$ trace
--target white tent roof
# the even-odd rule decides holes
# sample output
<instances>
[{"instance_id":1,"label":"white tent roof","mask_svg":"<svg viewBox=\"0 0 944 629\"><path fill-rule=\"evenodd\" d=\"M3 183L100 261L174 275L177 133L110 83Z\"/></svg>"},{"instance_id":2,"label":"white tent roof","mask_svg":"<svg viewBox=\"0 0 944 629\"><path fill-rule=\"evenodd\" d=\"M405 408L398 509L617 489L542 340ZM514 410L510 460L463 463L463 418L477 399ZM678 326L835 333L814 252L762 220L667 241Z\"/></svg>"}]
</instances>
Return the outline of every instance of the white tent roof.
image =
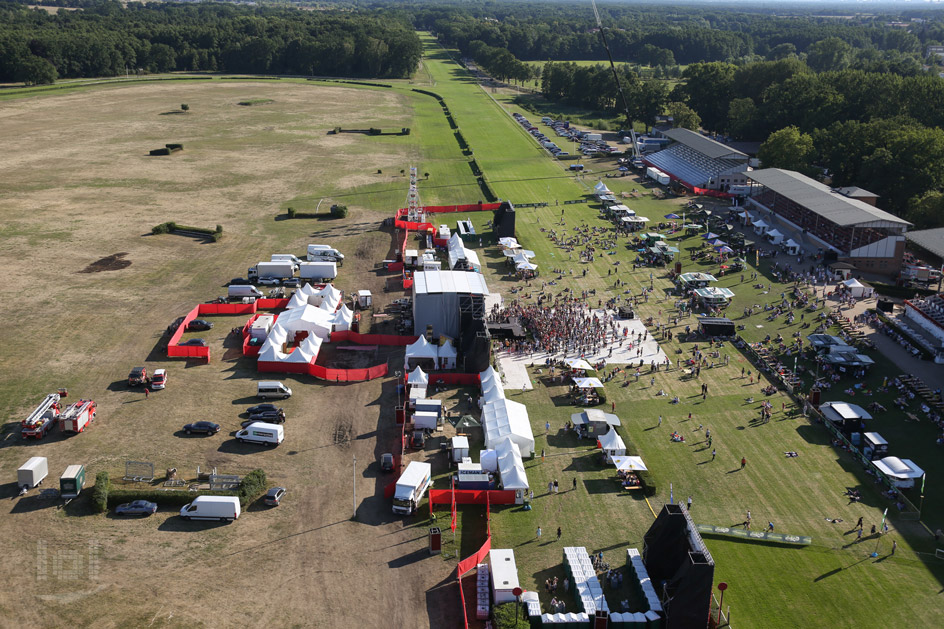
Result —
<instances>
[{"instance_id":1,"label":"white tent roof","mask_svg":"<svg viewBox=\"0 0 944 629\"><path fill-rule=\"evenodd\" d=\"M527 477L519 447L510 437L505 437L494 446L497 456L498 468L503 488L507 490L529 488Z\"/></svg>"},{"instance_id":2,"label":"white tent roof","mask_svg":"<svg viewBox=\"0 0 944 629\"><path fill-rule=\"evenodd\" d=\"M408 375L407 383L411 385L417 384L422 385L427 385L429 381L428 375L418 366Z\"/></svg>"},{"instance_id":3,"label":"white tent roof","mask_svg":"<svg viewBox=\"0 0 944 629\"><path fill-rule=\"evenodd\" d=\"M438 354L437 347L429 343L423 335L420 335L416 342L406 347L406 358L430 358L434 359L438 358Z\"/></svg>"},{"instance_id":4,"label":"white tent roof","mask_svg":"<svg viewBox=\"0 0 944 629\"><path fill-rule=\"evenodd\" d=\"M785 245L790 248L798 248L802 245L796 242L791 238L786 241Z\"/></svg>"},{"instance_id":5,"label":"white tent roof","mask_svg":"<svg viewBox=\"0 0 944 629\"><path fill-rule=\"evenodd\" d=\"M523 451L529 454L534 453L534 438L527 410L524 404L505 399L501 399L485 404L482 411L482 424L484 429L486 446L492 448L504 437L510 437L519 447Z\"/></svg>"},{"instance_id":6,"label":"white tent roof","mask_svg":"<svg viewBox=\"0 0 944 629\"><path fill-rule=\"evenodd\" d=\"M843 285L849 288L853 288L864 287L864 285L855 278L851 278L842 282Z\"/></svg>"},{"instance_id":7,"label":"white tent roof","mask_svg":"<svg viewBox=\"0 0 944 629\"><path fill-rule=\"evenodd\" d=\"M610 194L611 192L605 184L600 180L594 187L594 192L598 194Z\"/></svg>"},{"instance_id":8,"label":"white tent roof","mask_svg":"<svg viewBox=\"0 0 944 629\"><path fill-rule=\"evenodd\" d=\"M865 409L858 405L844 402L826 402L821 405L820 409L827 418L834 421L841 419L854 419L859 418L868 420L873 418Z\"/></svg>"},{"instance_id":9,"label":"white tent roof","mask_svg":"<svg viewBox=\"0 0 944 629\"><path fill-rule=\"evenodd\" d=\"M283 351L283 345L287 339L288 330L284 327L277 324L269 334L260 350L258 360L264 362L310 363L318 357L322 340L317 334L311 334L291 352L287 353Z\"/></svg>"},{"instance_id":10,"label":"white tent roof","mask_svg":"<svg viewBox=\"0 0 944 629\"><path fill-rule=\"evenodd\" d=\"M498 240L499 246L504 247L510 248L514 248L521 247L516 238L511 237L503 237Z\"/></svg>"},{"instance_id":11,"label":"white tent roof","mask_svg":"<svg viewBox=\"0 0 944 629\"><path fill-rule=\"evenodd\" d=\"M622 456L620 457L613 457L613 462L618 470L629 471L647 471L648 469L641 458L637 456Z\"/></svg>"},{"instance_id":12,"label":"white tent roof","mask_svg":"<svg viewBox=\"0 0 944 629\"><path fill-rule=\"evenodd\" d=\"M571 415L571 421L576 426L586 424L590 422L605 422L612 426L620 426L621 423L617 415L605 412L600 409L587 409L579 413L575 413Z\"/></svg>"},{"instance_id":13,"label":"white tent roof","mask_svg":"<svg viewBox=\"0 0 944 629\"><path fill-rule=\"evenodd\" d=\"M483 389L483 394L484 404L486 404L500 400L505 399L505 395L503 387L500 382L496 381L488 383L487 388Z\"/></svg>"},{"instance_id":14,"label":"white tent roof","mask_svg":"<svg viewBox=\"0 0 944 629\"><path fill-rule=\"evenodd\" d=\"M319 336L323 339L328 339L333 326L336 322L334 313L330 313L320 308L307 304L301 307L285 311L279 315L273 330L280 328L284 329L287 335L302 331L306 331Z\"/></svg>"},{"instance_id":15,"label":"white tent roof","mask_svg":"<svg viewBox=\"0 0 944 629\"><path fill-rule=\"evenodd\" d=\"M457 351L452 344L451 340L446 339L443 345L439 346L438 352L439 358L457 357Z\"/></svg>"},{"instance_id":16,"label":"white tent roof","mask_svg":"<svg viewBox=\"0 0 944 629\"><path fill-rule=\"evenodd\" d=\"M516 265L516 269L521 270L536 270L539 265L527 262L518 262Z\"/></svg>"},{"instance_id":17,"label":"white tent roof","mask_svg":"<svg viewBox=\"0 0 944 629\"><path fill-rule=\"evenodd\" d=\"M335 327L335 330L341 331L345 330L349 330L355 314L345 305L343 303L340 308L333 315L333 319Z\"/></svg>"},{"instance_id":18,"label":"white tent roof","mask_svg":"<svg viewBox=\"0 0 944 629\"><path fill-rule=\"evenodd\" d=\"M753 227L757 228L761 228L768 227L768 224L762 220L758 220L753 222Z\"/></svg>"},{"instance_id":19,"label":"white tent roof","mask_svg":"<svg viewBox=\"0 0 944 629\"><path fill-rule=\"evenodd\" d=\"M898 457L890 456L877 461L873 461L874 465L886 474L893 477L901 479L910 478L921 478L925 472L909 459L899 459Z\"/></svg>"},{"instance_id":20,"label":"white tent roof","mask_svg":"<svg viewBox=\"0 0 944 629\"><path fill-rule=\"evenodd\" d=\"M775 228L769 231L768 230L767 235L775 238L778 237L782 237L783 235L782 233ZM755 226L759 224L760 223L755 223Z\"/></svg>"},{"instance_id":21,"label":"white tent roof","mask_svg":"<svg viewBox=\"0 0 944 629\"><path fill-rule=\"evenodd\" d=\"M589 378L578 378L574 379L575 385L579 388L583 389L590 388L603 388L603 384L598 378L593 377Z\"/></svg>"},{"instance_id":22,"label":"white tent roof","mask_svg":"<svg viewBox=\"0 0 944 629\"><path fill-rule=\"evenodd\" d=\"M625 452L625 444L615 429L611 428L608 432L603 434L597 439L600 441L601 447L605 450L620 450Z\"/></svg>"},{"instance_id":23,"label":"white tent roof","mask_svg":"<svg viewBox=\"0 0 944 629\"><path fill-rule=\"evenodd\" d=\"M589 370L593 367L586 361L582 359L569 359L564 362L572 369Z\"/></svg>"},{"instance_id":24,"label":"white tent roof","mask_svg":"<svg viewBox=\"0 0 944 629\"><path fill-rule=\"evenodd\" d=\"M290 310L300 308L306 305L310 305L319 307L327 311L333 312L341 302L343 296L341 291L336 288L331 284L327 284L324 288L320 289L313 288L310 284L304 284L295 291L286 308Z\"/></svg>"},{"instance_id":25,"label":"white tent roof","mask_svg":"<svg viewBox=\"0 0 944 629\"><path fill-rule=\"evenodd\" d=\"M491 364L486 370L480 372L480 380L483 384L487 381L491 380L498 377L498 373Z\"/></svg>"}]
</instances>

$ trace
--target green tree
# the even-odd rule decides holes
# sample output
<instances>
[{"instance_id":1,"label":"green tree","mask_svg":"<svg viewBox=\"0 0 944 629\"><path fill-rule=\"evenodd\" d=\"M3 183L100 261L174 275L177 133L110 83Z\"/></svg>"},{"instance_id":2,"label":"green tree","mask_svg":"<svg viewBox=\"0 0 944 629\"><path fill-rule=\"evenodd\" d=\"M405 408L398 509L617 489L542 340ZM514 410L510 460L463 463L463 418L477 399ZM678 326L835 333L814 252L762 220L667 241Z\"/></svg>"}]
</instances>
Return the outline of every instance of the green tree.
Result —
<instances>
[{"instance_id":1,"label":"green tree","mask_svg":"<svg viewBox=\"0 0 944 629\"><path fill-rule=\"evenodd\" d=\"M796 126L791 126L772 133L760 147L758 155L764 168L779 168L806 173L810 172L810 161L813 155L814 147L813 139L810 135L802 133Z\"/></svg>"},{"instance_id":2,"label":"green tree","mask_svg":"<svg viewBox=\"0 0 944 629\"><path fill-rule=\"evenodd\" d=\"M754 102L751 98L739 98L731 101L729 107L727 130L734 136L739 139L743 139L755 137L755 133L758 125L758 110Z\"/></svg>"},{"instance_id":3,"label":"green tree","mask_svg":"<svg viewBox=\"0 0 944 629\"><path fill-rule=\"evenodd\" d=\"M821 72L846 69L853 59L853 47L838 37L829 37L812 44L807 51L807 64L814 70Z\"/></svg>"},{"instance_id":4,"label":"green tree","mask_svg":"<svg viewBox=\"0 0 944 629\"><path fill-rule=\"evenodd\" d=\"M699 116L693 109L683 102L674 101L667 104L667 112L673 117L674 122L674 126L697 131L701 124L701 120Z\"/></svg>"},{"instance_id":5,"label":"green tree","mask_svg":"<svg viewBox=\"0 0 944 629\"><path fill-rule=\"evenodd\" d=\"M918 197L911 198L905 218L914 224L914 229L922 229L935 228L944 226L944 192L938 191L930 191Z\"/></svg>"},{"instance_id":6,"label":"green tree","mask_svg":"<svg viewBox=\"0 0 944 629\"><path fill-rule=\"evenodd\" d=\"M726 63L713 62L692 64L683 73L683 77L686 81L684 89L688 96L687 101L698 113L705 128L714 131L723 130L727 123L728 105L734 90L734 82L735 66Z\"/></svg>"},{"instance_id":7,"label":"green tree","mask_svg":"<svg viewBox=\"0 0 944 629\"><path fill-rule=\"evenodd\" d=\"M57 70L50 61L34 55L30 55L21 59L16 68L16 80L20 81L28 85L53 84L58 77Z\"/></svg>"}]
</instances>

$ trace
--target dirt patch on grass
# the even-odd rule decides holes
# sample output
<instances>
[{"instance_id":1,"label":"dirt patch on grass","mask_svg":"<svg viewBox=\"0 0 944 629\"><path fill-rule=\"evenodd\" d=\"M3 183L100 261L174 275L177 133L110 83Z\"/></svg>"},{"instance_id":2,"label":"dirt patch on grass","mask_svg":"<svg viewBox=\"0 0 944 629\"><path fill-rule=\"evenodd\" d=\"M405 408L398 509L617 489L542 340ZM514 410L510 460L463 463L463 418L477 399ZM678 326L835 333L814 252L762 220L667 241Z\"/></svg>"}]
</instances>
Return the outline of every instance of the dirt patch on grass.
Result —
<instances>
[{"instance_id":1,"label":"dirt patch on grass","mask_svg":"<svg viewBox=\"0 0 944 629\"><path fill-rule=\"evenodd\" d=\"M88 265L77 273L95 273L120 270L131 266L132 261L124 259L128 254L127 252L120 252L102 258Z\"/></svg>"}]
</instances>

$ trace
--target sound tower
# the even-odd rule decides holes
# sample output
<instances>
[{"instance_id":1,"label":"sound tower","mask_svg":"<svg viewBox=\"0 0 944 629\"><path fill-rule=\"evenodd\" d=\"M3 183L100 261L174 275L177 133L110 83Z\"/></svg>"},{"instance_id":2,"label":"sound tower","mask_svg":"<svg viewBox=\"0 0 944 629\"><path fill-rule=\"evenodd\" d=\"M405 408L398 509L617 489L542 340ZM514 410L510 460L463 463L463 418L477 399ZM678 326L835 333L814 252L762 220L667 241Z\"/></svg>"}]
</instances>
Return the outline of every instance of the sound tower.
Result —
<instances>
[{"instance_id":1,"label":"sound tower","mask_svg":"<svg viewBox=\"0 0 944 629\"><path fill-rule=\"evenodd\" d=\"M485 325L484 308L484 301L481 295L462 295L460 299L460 305L459 336L457 346L459 353L458 365L464 373L476 373L486 370L490 363L491 337Z\"/></svg>"},{"instance_id":2,"label":"sound tower","mask_svg":"<svg viewBox=\"0 0 944 629\"><path fill-rule=\"evenodd\" d=\"M494 213L493 225L493 229L496 239L507 237L515 238L515 230L516 216L515 209L510 201L503 201Z\"/></svg>"}]
</instances>

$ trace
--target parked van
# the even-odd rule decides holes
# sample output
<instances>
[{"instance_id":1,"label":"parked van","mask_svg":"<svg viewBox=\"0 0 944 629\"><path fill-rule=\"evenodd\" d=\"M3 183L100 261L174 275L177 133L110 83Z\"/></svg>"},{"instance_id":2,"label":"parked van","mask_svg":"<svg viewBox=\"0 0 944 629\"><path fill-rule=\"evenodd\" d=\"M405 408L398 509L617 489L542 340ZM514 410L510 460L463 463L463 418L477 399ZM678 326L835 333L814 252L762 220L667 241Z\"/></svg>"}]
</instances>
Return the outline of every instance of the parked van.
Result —
<instances>
[{"instance_id":1,"label":"parked van","mask_svg":"<svg viewBox=\"0 0 944 629\"><path fill-rule=\"evenodd\" d=\"M292 254L272 254L271 261L275 262L282 261L291 261L296 267L296 271L298 266L302 261L298 257Z\"/></svg>"},{"instance_id":2,"label":"parked van","mask_svg":"<svg viewBox=\"0 0 944 629\"><path fill-rule=\"evenodd\" d=\"M241 512L239 500L236 496L222 496L204 495L197 497L190 503L181 508L179 513L180 517L186 520L207 520L232 521L238 519Z\"/></svg>"},{"instance_id":3,"label":"parked van","mask_svg":"<svg viewBox=\"0 0 944 629\"><path fill-rule=\"evenodd\" d=\"M264 294L252 285L230 285L228 288L228 296L232 298L252 297L259 298L264 297Z\"/></svg>"},{"instance_id":4,"label":"parked van","mask_svg":"<svg viewBox=\"0 0 944 629\"><path fill-rule=\"evenodd\" d=\"M325 245L309 244L307 251L307 257L308 261L317 262L336 262L339 266L343 266L344 255L329 245Z\"/></svg>"},{"instance_id":5,"label":"parked van","mask_svg":"<svg viewBox=\"0 0 944 629\"><path fill-rule=\"evenodd\" d=\"M280 398L284 399L289 397L293 394L291 388L278 381L260 381L257 385L257 397L264 399Z\"/></svg>"},{"instance_id":6,"label":"parked van","mask_svg":"<svg viewBox=\"0 0 944 629\"><path fill-rule=\"evenodd\" d=\"M256 443L264 445L268 447L275 445L279 445L284 439L284 428L280 425L262 422L256 422L251 424L246 428L237 432L235 437L238 441L250 443Z\"/></svg>"}]
</instances>

